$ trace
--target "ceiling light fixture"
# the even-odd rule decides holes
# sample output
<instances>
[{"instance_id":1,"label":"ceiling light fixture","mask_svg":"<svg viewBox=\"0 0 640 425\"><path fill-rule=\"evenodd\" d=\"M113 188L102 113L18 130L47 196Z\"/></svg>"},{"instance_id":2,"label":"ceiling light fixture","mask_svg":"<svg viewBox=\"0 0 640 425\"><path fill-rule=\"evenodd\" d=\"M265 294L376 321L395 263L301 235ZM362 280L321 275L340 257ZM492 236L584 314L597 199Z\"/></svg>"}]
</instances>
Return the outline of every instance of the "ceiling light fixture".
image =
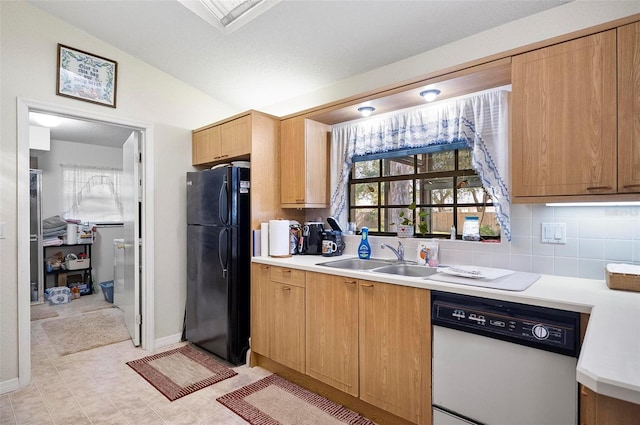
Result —
<instances>
[{"instance_id":1,"label":"ceiling light fixture","mask_svg":"<svg viewBox=\"0 0 640 425\"><path fill-rule=\"evenodd\" d=\"M440 90L436 89L428 89L430 90L425 90L421 92L420 93L420 97L421 96L428 102L434 101L436 98L441 92Z\"/></svg>"},{"instance_id":2,"label":"ceiling light fixture","mask_svg":"<svg viewBox=\"0 0 640 425\"><path fill-rule=\"evenodd\" d=\"M44 114L31 112L30 114L33 119L37 123L42 126L51 128L56 127L62 123L62 118L58 116Z\"/></svg>"},{"instance_id":3,"label":"ceiling light fixture","mask_svg":"<svg viewBox=\"0 0 640 425\"><path fill-rule=\"evenodd\" d=\"M375 108L371 106L363 106L356 109L363 115L361 116L367 117L371 115L375 110Z\"/></svg>"},{"instance_id":4,"label":"ceiling light fixture","mask_svg":"<svg viewBox=\"0 0 640 425\"><path fill-rule=\"evenodd\" d=\"M234 31L277 4L281 0L177 0L184 6L200 17L226 34L228 34Z\"/></svg>"}]
</instances>

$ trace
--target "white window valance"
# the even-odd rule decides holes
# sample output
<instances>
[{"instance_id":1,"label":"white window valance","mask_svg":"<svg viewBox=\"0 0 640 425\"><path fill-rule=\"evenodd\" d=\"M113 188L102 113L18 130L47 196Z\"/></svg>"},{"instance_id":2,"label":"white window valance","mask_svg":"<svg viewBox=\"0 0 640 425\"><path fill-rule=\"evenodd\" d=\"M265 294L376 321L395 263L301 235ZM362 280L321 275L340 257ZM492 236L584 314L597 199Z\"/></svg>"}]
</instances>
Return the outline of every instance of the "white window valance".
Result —
<instances>
[{"instance_id":1,"label":"white window valance","mask_svg":"<svg viewBox=\"0 0 640 425\"><path fill-rule=\"evenodd\" d=\"M354 157L431 147L454 149L464 145L472 150L472 166L493 202L502 233L507 240L511 240L510 227L510 197L507 185L509 176L508 149L508 106L509 92L505 90L490 91L387 114L374 118L336 125L332 127L331 172L331 213L345 229L348 215L347 190L350 172Z\"/></svg>"}]
</instances>

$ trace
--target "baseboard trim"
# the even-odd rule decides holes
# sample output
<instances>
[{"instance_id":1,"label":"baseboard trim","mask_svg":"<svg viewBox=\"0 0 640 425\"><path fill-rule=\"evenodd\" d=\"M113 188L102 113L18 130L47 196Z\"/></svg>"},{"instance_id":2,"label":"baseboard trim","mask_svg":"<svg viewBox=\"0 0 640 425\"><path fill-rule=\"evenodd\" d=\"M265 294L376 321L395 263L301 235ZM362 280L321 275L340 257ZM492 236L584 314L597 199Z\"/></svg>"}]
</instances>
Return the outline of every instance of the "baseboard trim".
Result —
<instances>
[{"instance_id":1,"label":"baseboard trim","mask_svg":"<svg viewBox=\"0 0 640 425\"><path fill-rule=\"evenodd\" d=\"M19 380L18 378L15 378L0 382L0 394L3 394L17 390L20 388Z\"/></svg>"},{"instance_id":2,"label":"baseboard trim","mask_svg":"<svg viewBox=\"0 0 640 425\"><path fill-rule=\"evenodd\" d=\"M181 333L177 333L177 334L170 335L162 338L155 339L154 347L159 348L181 342L182 338L182 334Z\"/></svg>"}]
</instances>

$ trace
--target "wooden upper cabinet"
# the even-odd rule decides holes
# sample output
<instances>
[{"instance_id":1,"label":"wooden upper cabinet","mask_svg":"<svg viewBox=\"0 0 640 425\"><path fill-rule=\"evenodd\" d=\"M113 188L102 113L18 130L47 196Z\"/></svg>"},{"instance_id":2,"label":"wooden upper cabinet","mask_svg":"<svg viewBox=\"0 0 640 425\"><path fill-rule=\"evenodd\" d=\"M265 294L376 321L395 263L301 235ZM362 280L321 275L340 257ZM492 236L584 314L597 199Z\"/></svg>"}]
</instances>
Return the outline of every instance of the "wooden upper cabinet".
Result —
<instances>
[{"instance_id":1,"label":"wooden upper cabinet","mask_svg":"<svg viewBox=\"0 0 640 425\"><path fill-rule=\"evenodd\" d=\"M618 126L618 191L622 193L635 192L640 192L640 22L627 25L618 28L618 113L619 117Z\"/></svg>"},{"instance_id":2,"label":"wooden upper cabinet","mask_svg":"<svg viewBox=\"0 0 640 425\"><path fill-rule=\"evenodd\" d=\"M511 158L512 194L515 201L519 197L534 197L617 193L617 110L616 29L600 33L514 56L512 63L512 127Z\"/></svg>"},{"instance_id":3,"label":"wooden upper cabinet","mask_svg":"<svg viewBox=\"0 0 640 425\"><path fill-rule=\"evenodd\" d=\"M197 165L209 163L214 161L220 157L220 127L214 127L192 133L192 161L193 165Z\"/></svg>"},{"instance_id":4,"label":"wooden upper cabinet","mask_svg":"<svg viewBox=\"0 0 640 425\"><path fill-rule=\"evenodd\" d=\"M251 153L252 133L252 115L247 115L220 125L220 135L221 153L222 159L239 157Z\"/></svg>"},{"instance_id":5,"label":"wooden upper cabinet","mask_svg":"<svg viewBox=\"0 0 640 425\"><path fill-rule=\"evenodd\" d=\"M358 287L356 279L319 273L306 272L306 374L356 397L358 396Z\"/></svg>"},{"instance_id":6,"label":"wooden upper cabinet","mask_svg":"<svg viewBox=\"0 0 640 425\"><path fill-rule=\"evenodd\" d=\"M200 165L223 161L227 161L236 158L248 156L251 152L253 132L253 122L254 116L252 113L242 116L220 124L193 131L192 142L192 165Z\"/></svg>"},{"instance_id":7,"label":"wooden upper cabinet","mask_svg":"<svg viewBox=\"0 0 640 425\"><path fill-rule=\"evenodd\" d=\"M360 399L419 425L431 425L431 353L430 292L424 289L366 281L359 281L359 329Z\"/></svg>"},{"instance_id":8,"label":"wooden upper cabinet","mask_svg":"<svg viewBox=\"0 0 640 425\"><path fill-rule=\"evenodd\" d=\"M294 117L281 122L280 168L281 182L281 208L325 208L329 206L329 169L328 153L330 127L328 125L300 117Z\"/></svg>"}]
</instances>

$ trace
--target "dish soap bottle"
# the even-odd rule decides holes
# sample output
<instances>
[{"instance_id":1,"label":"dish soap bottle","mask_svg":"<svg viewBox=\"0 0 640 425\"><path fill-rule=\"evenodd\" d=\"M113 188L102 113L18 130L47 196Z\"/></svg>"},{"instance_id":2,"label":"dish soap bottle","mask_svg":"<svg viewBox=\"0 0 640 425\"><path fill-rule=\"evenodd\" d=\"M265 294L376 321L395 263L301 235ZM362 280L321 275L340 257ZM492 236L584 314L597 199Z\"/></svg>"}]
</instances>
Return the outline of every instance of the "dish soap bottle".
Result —
<instances>
[{"instance_id":1,"label":"dish soap bottle","mask_svg":"<svg viewBox=\"0 0 640 425\"><path fill-rule=\"evenodd\" d=\"M368 239L368 227L362 227L361 230L362 237L360 243L358 247L358 257L361 259L370 259L371 252L371 248Z\"/></svg>"}]
</instances>

